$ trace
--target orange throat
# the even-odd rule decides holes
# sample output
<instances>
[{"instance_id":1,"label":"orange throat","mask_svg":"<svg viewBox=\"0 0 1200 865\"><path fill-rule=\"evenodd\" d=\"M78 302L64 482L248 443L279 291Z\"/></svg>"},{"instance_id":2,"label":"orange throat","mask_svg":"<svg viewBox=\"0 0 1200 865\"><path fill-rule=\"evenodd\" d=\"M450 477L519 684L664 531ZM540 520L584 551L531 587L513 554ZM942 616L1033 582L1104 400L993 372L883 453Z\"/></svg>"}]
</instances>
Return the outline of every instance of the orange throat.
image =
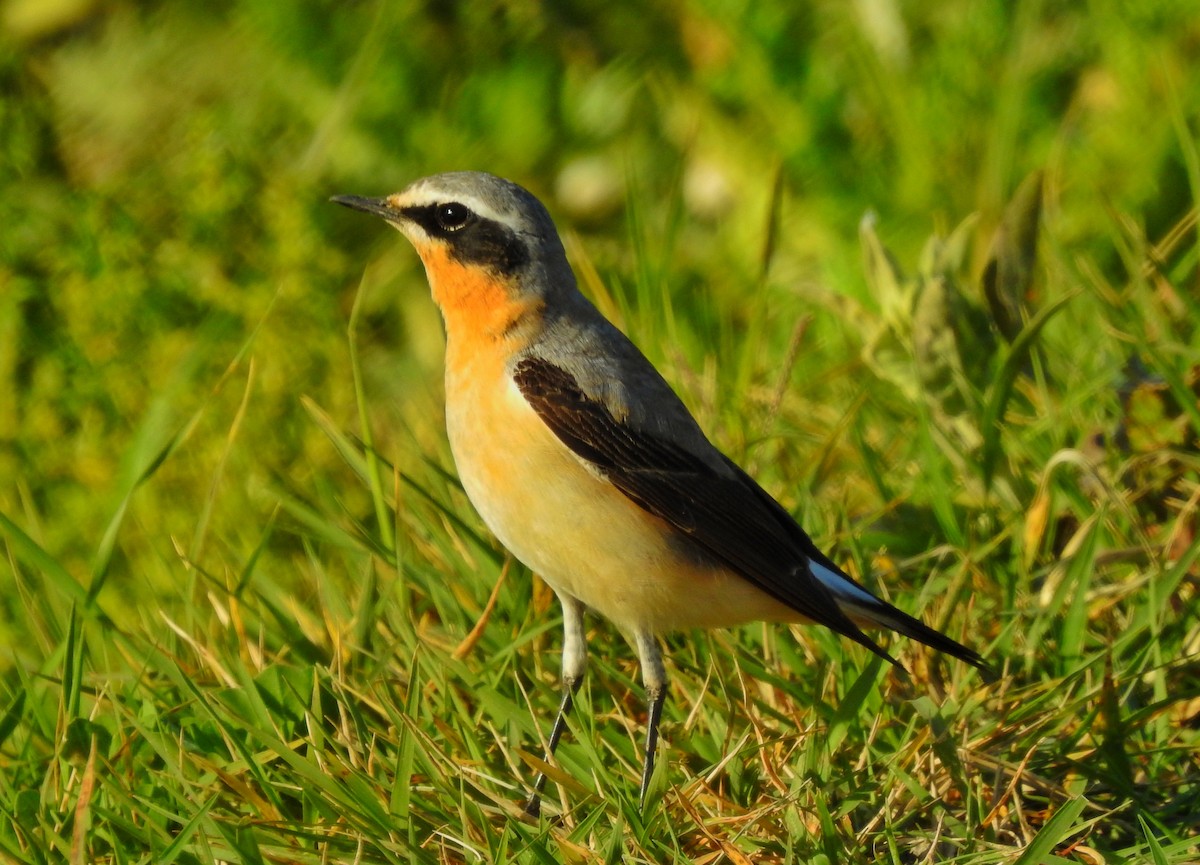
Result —
<instances>
[{"instance_id":1,"label":"orange throat","mask_svg":"<svg viewBox=\"0 0 1200 865\"><path fill-rule=\"evenodd\" d=\"M442 313L450 340L505 340L521 319L543 305L539 298L526 295L516 280L495 274L478 265L464 264L454 259L444 244L431 243L418 250L425 267L433 298Z\"/></svg>"}]
</instances>

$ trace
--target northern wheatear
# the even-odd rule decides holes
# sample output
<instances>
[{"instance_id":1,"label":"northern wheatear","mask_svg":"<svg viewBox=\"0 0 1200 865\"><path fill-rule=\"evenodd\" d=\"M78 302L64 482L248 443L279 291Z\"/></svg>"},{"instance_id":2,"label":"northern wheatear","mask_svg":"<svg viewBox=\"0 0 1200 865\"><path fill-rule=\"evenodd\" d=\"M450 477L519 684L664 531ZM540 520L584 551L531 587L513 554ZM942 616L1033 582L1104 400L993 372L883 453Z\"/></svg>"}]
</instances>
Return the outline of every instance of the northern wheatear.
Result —
<instances>
[{"instance_id":1,"label":"northern wheatear","mask_svg":"<svg viewBox=\"0 0 1200 865\"><path fill-rule=\"evenodd\" d=\"M888 627L980 668L980 655L871 594L824 555L784 508L709 441L681 401L643 354L580 293L554 225L545 207L523 187L487 173L457 172L427 177L386 198L334 197L339 204L380 216L405 235L420 256L446 328L445 382L447 431L462 485L487 525L507 549L555 590L563 607L563 698L547 744L547 761L553 756L586 666L584 610L590 608L619 627L639 656L649 708L641 802L650 782L667 681L657 635L678 629L724 627L759 620L820 623L896 664L859 626ZM537 815L545 777L539 774L525 810Z\"/></svg>"}]
</instances>

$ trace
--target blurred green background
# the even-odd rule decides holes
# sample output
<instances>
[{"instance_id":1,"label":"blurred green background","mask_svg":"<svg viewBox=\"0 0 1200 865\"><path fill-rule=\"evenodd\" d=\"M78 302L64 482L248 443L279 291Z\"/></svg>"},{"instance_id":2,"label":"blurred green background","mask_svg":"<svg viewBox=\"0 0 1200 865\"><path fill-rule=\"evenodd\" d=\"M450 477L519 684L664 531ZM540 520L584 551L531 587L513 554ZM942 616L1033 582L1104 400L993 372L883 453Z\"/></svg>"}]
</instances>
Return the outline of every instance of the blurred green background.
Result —
<instances>
[{"instance_id":1,"label":"blurred green background","mask_svg":"<svg viewBox=\"0 0 1200 865\"><path fill-rule=\"evenodd\" d=\"M1091 663L1132 626L1080 586L1077 605L1054 579L1062 550L1112 556L1111 582L1141 585L1166 562L1186 561L1163 602L1180 618L1171 645L1194 665L1195 376L1200 16L1190 0L689 2L367 2L4 0L0 12L0 500L8 546L0 565L0 673L8 684L4 740L27 719L40 676L57 683L76 636L96 627L88 670L137 670L136 651L98 648L108 627L172 644L168 619L192 639L215 641L234 616L212 595L256 593L258 640L281 655L322 664L388 642L374 620L414 586L390 627L454 646L484 605L498 559L455 483L441 425L441 328L415 254L387 227L327 203L333 193L383 194L439 170L483 169L526 184L555 214L584 287L665 372L719 443L864 573L933 549L961 564L950 594L985 610L969 638L1019 662L1049 690L1073 671L1038 660L1070 643ZM1042 232L1033 282L1017 286L1028 317L1068 298L1011 363L978 287L997 226L1023 178L1043 171ZM963 297L971 315L956 319L951 301L915 314L910 280L935 274L940 239L975 213L947 254L947 297ZM554 615L524 578L509 582L505 640ZM9 744L7 757L34 773L54 748L55 709ZM409 480L374 480L346 453L365 436ZM879 276L883 253L864 259L859 226L867 213L905 275ZM932 326L926 349L953 394L930 395L919 343ZM1026 613L1040 591L1054 609L1025 643ZM372 492L400 499L394 546ZM355 300L361 390L355 389L348 329ZM458 569L443 598L419 582ZM1084 482L1050 480L1060 464L1077 466ZM896 580L930 603L909 571ZM1130 828L1108 850L1141 843ZM1195 766L1177 789L1195 796ZM12 861L42 861L15 843ZM899 362L873 350L898 345Z\"/></svg>"},{"instance_id":2,"label":"blurred green background","mask_svg":"<svg viewBox=\"0 0 1200 865\"><path fill-rule=\"evenodd\" d=\"M1179 144L1181 113L1200 103L1193 53L1200 27L1189 3L888 3L339 3L107 4L28 0L4 4L0 301L0 509L36 529L43 545L74 571L91 567L98 539L157 448L204 406L178 455L134 496L114 553L121 562L112 589L138 598L154 570L137 566L142 556L173 558L171 539L190 540L219 460L228 460L203 552L211 566L253 548L279 483L303 486L339 460L297 404L307 394L345 427L355 418L344 330L353 293L364 270L369 284L364 361L383 452L400 461L415 445L396 430L409 427L421 446L436 439L440 352L437 320L414 257L390 232L326 204L334 193L383 194L427 173L469 167L512 177L543 197L616 292L644 268L703 340L717 315L754 304L772 184L779 169L787 196L768 286L777 341L826 294L851 296L870 306L855 229L866 209L878 211L885 240L908 261L931 231L977 210L992 220L1024 174L1045 165L1052 179L1052 242L1068 250L1114 233L1114 211L1160 234L1186 211L1192 196ZM833 321L805 351L825 351L831 369L860 339L853 322ZM659 309L639 309L635 337L661 359ZM1118 249L1102 242L1094 264L1112 280L1122 278ZM226 430L248 392L236 446L227 449ZM680 340L698 366L719 347ZM363 494L348 483L342 491L351 512L363 507ZM776 363L782 352L767 342L757 363ZM1121 356L1077 359L1119 370Z\"/></svg>"}]
</instances>

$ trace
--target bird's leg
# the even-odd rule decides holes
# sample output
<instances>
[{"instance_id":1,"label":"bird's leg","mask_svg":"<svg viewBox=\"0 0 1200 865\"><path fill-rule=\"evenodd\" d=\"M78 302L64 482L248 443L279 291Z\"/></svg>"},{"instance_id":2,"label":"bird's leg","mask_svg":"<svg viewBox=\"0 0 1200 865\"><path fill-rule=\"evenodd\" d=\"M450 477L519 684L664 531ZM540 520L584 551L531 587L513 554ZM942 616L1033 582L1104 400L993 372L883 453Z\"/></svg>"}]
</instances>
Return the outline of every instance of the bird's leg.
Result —
<instances>
[{"instance_id":1,"label":"bird's leg","mask_svg":"<svg viewBox=\"0 0 1200 865\"><path fill-rule=\"evenodd\" d=\"M566 719L573 706L574 694L582 680L586 667L586 639L584 631L584 605L575 598L560 594L564 623L564 636L562 666L563 697L547 743L545 762L550 761L566 728ZM535 817L540 814L541 798L547 779L545 772L539 772L535 780L532 792L524 807L525 814Z\"/></svg>"},{"instance_id":2,"label":"bird's leg","mask_svg":"<svg viewBox=\"0 0 1200 865\"><path fill-rule=\"evenodd\" d=\"M636 649L641 663L648 707L647 735L644 765L639 794L639 810L644 809L647 794L655 764L655 757L658 740L658 728L666 696L666 676L659 644L652 633L638 631L635 635Z\"/></svg>"}]
</instances>

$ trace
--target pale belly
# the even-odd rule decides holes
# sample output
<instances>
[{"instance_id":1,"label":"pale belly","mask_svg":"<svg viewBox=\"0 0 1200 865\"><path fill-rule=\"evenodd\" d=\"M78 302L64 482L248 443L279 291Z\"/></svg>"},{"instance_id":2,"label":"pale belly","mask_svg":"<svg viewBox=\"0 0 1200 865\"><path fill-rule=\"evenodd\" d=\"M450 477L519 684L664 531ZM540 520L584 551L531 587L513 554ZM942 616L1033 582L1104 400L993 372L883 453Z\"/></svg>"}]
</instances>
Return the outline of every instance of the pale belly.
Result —
<instances>
[{"instance_id":1,"label":"pale belly","mask_svg":"<svg viewBox=\"0 0 1200 865\"><path fill-rule=\"evenodd\" d=\"M584 466L538 417L506 374L488 375L476 365L475 374L447 381L447 424L450 443L464 488L490 530L516 558L540 576L558 592L578 599L628 633L645 629L657 633L682 628L727 626L754 620L796 621L800 617L737 575L715 564L656 517L650 515Z\"/></svg>"}]
</instances>

